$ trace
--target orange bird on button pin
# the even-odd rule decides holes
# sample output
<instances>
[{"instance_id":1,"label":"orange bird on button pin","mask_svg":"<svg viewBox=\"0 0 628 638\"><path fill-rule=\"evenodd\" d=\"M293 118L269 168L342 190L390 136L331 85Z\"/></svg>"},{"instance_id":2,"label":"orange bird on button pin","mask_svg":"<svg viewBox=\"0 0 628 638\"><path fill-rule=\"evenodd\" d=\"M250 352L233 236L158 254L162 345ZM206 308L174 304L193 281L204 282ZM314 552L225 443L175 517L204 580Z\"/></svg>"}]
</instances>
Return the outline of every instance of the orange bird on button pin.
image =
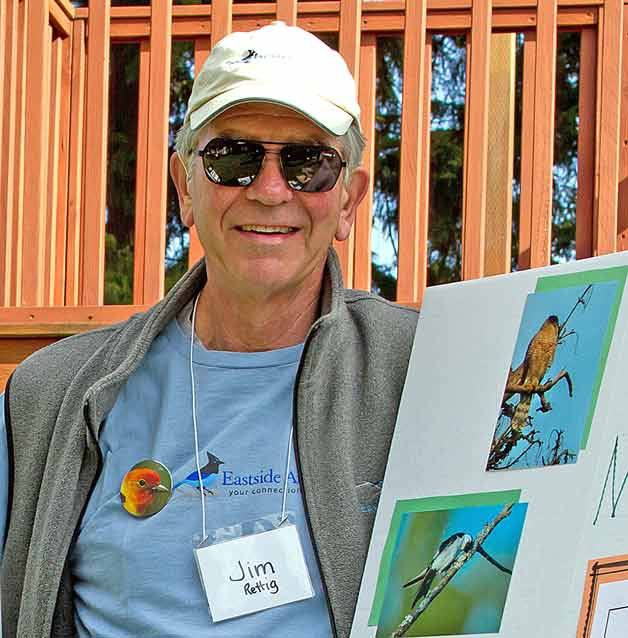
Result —
<instances>
[{"instance_id":1,"label":"orange bird on button pin","mask_svg":"<svg viewBox=\"0 0 628 638\"><path fill-rule=\"evenodd\" d=\"M147 468L137 468L128 472L122 483L120 491L120 497L124 507L130 514L141 517L148 514L147 510L153 502L157 493L169 491L167 487L161 484L161 480L159 474L154 470Z\"/></svg>"}]
</instances>

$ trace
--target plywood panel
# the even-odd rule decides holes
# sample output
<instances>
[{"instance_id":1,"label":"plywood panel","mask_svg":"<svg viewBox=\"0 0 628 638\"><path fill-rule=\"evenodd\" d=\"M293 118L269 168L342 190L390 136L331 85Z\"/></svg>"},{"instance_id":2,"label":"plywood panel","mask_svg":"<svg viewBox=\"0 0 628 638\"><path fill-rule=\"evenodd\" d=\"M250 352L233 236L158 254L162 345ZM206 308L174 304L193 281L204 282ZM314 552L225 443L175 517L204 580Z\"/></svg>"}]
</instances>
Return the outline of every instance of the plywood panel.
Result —
<instances>
[{"instance_id":1,"label":"plywood panel","mask_svg":"<svg viewBox=\"0 0 628 638\"><path fill-rule=\"evenodd\" d=\"M420 179L423 173L423 162L428 160L425 156L421 143L423 139L424 81L425 67L422 59L426 34L426 0L419 0L406 4L406 30L404 38L403 83L400 170L399 216L399 241L397 298L401 303L417 302L425 275L426 230L427 226L426 211L421 211L420 186Z\"/></svg>"},{"instance_id":2,"label":"plywood panel","mask_svg":"<svg viewBox=\"0 0 628 638\"><path fill-rule=\"evenodd\" d=\"M467 126L465 133L465 172L463 221L462 270L463 279L482 277L484 266L487 157L489 94L489 71L491 36L491 0L474 0L472 11L472 25L468 63Z\"/></svg>"},{"instance_id":3,"label":"plywood panel","mask_svg":"<svg viewBox=\"0 0 628 638\"><path fill-rule=\"evenodd\" d=\"M22 247L22 303L32 305L41 305L44 301L45 283L44 285L45 267L44 263L46 230L45 222L48 158L50 86L50 41L48 8L45 3L30 1L27 6L26 34L27 38L27 68L40 70L37 72L28 73L26 77L26 90L27 96L25 114L25 136L24 145L29 157L37 158L37 161L28 163L28 187L24 192L24 211L22 223L25 240Z\"/></svg>"},{"instance_id":4,"label":"plywood panel","mask_svg":"<svg viewBox=\"0 0 628 638\"><path fill-rule=\"evenodd\" d=\"M108 89L110 0L89 0L89 37L87 50L86 121L85 139L84 190L84 221L82 241L82 268L81 303L87 305L103 304L104 290L104 266L107 142L108 116Z\"/></svg>"},{"instance_id":5,"label":"plywood panel","mask_svg":"<svg viewBox=\"0 0 628 638\"><path fill-rule=\"evenodd\" d=\"M556 23L557 13L556 0L539 0L537 12L537 52L535 68L534 141L532 176L532 201L530 263L531 267L540 267L550 263L550 255L552 220L552 177L554 137L555 87L556 51L557 41Z\"/></svg>"},{"instance_id":6,"label":"plywood panel","mask_svg":"<svg viewBox=\"0 0 628 638\"><path fill-rule=\"evenodd\" d=\"M373 180L375 149L374 143L375 133L375 103L377 39L374 34L364 34L361 40L358 90L361 113L361 127L366 138L366 142L362 164L369 172L369 186L366 196L358 208L355 225L354 266L354 287L365 290L371 290L371 243L373 199Z\"/></svg>"},{"instance_id":7,"label":"plywood panel","mask_svg":"<svg viewBox=\"0 0 628 638\"><path fill-rule=\"evenodd\" d=\"M597 255L613 252L617 244L617 216L618 194L621 87L621 62L623 39L623 0L605 0L602 12L601 35L599 61L600 108L599 112L598 181L597 199L594 214L593 253Z\"/></svg>"},{"instance_id":8,"label":"plywood panel","mask_svg":"<svg viewBox=\"0 0 628 638\"><path fill-rule=\"evenodd\" d=\"M594 201L595 167L596 109L597 42L597 33L593 30L584 30L581 35L579 90L579 124L578 147L578 179L576 209L576 258L585 258L593 255L593 223Z\"/></svg>"}]
</instances>

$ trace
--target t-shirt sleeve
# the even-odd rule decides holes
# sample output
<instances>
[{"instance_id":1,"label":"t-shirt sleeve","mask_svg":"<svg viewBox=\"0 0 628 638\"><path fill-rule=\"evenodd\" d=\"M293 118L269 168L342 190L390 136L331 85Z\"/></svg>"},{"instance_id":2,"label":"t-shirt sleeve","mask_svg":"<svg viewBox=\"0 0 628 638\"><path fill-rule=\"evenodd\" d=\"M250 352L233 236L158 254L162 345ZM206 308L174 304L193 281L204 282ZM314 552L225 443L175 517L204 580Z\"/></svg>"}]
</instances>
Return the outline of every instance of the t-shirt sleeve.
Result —
<instances>
[{"instance_id":1,"label":"t-shirt sleeve","mask_svg":"<svg viewBox=\"0 0 628 638\"><path fill-rule=\"evenodd\" d=\"M0 393L0 559L2 558L6 525L8 498L8 450L6 428L4 412L4 395Z\"/></svg>"}]
</instances>

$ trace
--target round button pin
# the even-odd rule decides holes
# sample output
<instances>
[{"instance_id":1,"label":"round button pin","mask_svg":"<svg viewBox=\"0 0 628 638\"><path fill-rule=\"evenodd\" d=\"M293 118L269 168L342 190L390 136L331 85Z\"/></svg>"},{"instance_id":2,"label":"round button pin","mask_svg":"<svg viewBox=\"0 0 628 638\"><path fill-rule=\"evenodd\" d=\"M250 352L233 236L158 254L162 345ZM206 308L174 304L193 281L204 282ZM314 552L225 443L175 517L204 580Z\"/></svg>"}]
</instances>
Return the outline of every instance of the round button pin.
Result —
<instances>
[{"instance_id":1,"label":"round button pin","mask_svg":"<svg viewBox=\"0 0 628 638\"><path fill-rule=\"evenodd\" d=\"M123 508L130 514L136 517L149 517L161 511L168 502L172 494L172 476L167 467L154 459L147 459L135 464L125 475L120 486L120 497Z\"/></svg>"}]
</instances>

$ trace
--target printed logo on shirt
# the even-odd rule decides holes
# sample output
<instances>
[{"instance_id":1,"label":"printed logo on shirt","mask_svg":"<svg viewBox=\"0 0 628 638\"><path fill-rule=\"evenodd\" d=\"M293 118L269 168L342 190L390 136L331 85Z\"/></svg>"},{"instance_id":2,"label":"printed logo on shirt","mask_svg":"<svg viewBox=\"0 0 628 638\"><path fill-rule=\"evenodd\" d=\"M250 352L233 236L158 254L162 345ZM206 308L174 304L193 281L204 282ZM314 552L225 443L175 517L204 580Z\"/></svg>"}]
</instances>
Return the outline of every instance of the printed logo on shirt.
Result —
<instances>
[{"instance_id":1,"label":"printed logo on shirt","mask_svg":"<svg viewBox=\"0 0 628 638\"><path fill-rule=\"evenodd\" d=\"M207 459L207 463L200 468L200 475L198 470L191 471L185 478L174 485L173 491L183 486L188 486L200 491L201 490L207 495L215 495L214 487L217 482L220 467L224 462L216 456L208 451L206 451Z\"/></svg>"},{"instance_id":2,"label":"printed logo on shirt","mask_svg":"<svg viewBox=\"0 0 628 638\"><path fill-rule=\"evenodd\" d=\"M209 451L205 451L207 462L200 470L200 478L198 472L195 468L182 480L174 484L173 491L177 490L181 494L195 495L202 489L207 496L234 497L283 494L285 481L285 475L272 467L262 468L256 472L239 472L224 466L225 462ZM298 476L295 471L289 470L287 478L287 490L288 494L300 493Z\"/></svg>"},{"instance_id":3,"label":"printed logo on shirt","mask_svg":"<svg viewBox=\"0 0 628 638\"><path fill-rule=\"evenodd\" d=\"M284 473L276 472L271 466L267 469L262 469L255 473L239 473L228 470L221 471L222 481L222 485L227 496L254 496L268 494L283 494L285 481ZM288 494L300 493L300 488L298 478L295 472L289 470L287 478L287 490Z\"/></svg>"}]
</instances>

